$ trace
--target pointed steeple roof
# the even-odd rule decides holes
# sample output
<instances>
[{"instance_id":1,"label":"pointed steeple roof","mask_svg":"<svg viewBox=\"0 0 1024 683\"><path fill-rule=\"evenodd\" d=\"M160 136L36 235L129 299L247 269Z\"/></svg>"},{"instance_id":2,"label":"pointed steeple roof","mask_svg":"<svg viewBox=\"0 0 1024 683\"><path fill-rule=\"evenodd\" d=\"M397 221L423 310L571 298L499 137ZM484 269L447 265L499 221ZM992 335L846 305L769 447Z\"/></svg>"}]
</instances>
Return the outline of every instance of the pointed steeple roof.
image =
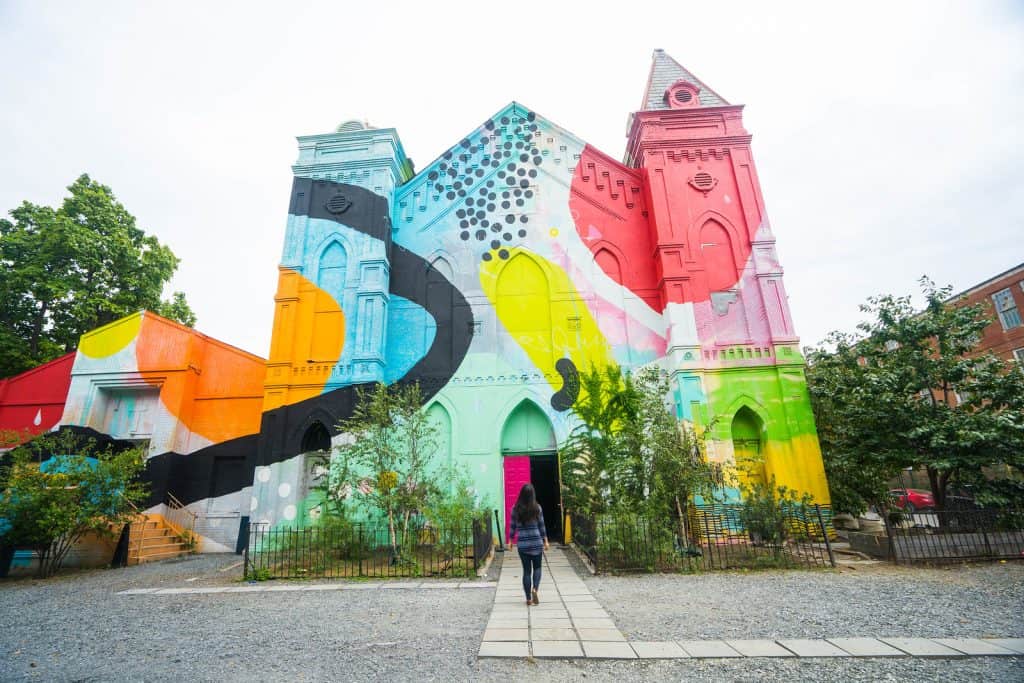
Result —
<instances>
[{"instance_id":1,"label":"pointed steeple roof","mask_svg":"<svg viewBox=\"0 0 1024 683\"><path fill-rule=\"evenodd\" d=\"M699 101L701 106L721 106L729 103L661 49L655 49L653 55L652 64L641 110L665 110L671 108L665 101L664 96L666 89L674 83L680 80L685 80L700 88Z\"/></svg>"}]
</instances>

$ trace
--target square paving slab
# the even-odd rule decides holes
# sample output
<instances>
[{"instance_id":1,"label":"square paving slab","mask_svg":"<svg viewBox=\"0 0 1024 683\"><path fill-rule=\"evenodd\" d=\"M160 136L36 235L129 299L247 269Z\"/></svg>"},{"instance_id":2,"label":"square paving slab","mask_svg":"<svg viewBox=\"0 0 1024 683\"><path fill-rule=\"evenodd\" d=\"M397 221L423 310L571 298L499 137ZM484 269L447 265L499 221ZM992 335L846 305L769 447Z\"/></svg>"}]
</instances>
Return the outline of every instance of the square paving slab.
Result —
<instances>
[{"instance_id":1,"label":"square paving slab","mask_svg":"<svg viewBox=\"0 0 1024 683\"><path fill-rule=\"evenodd\" d=\"M601 642L583 641L582 645L587 658L620 659L636 659L637 655L627 642Z\"/></svg>"},{"instance_id":2,"label":"square paving slab","mask_svg":"<svg viewBox=\"0 0 1024 683\"><path fill-rule=\"evenodd\" d=\"M556 618L534 617L530 621L530 625L536 628L552 628L556 627L565 628L572 628L573 624L571 620L567 618Z\"/></svg>"},{"instance_id":3,"label":"square paving slab","mask_svg":"<svg viewBox=\"0 0 1024 683\"><path fill-rule=\"evenodd\" d=\"M719 640L699 641L682 640L677 642L691 657L698 658L734 658L743 656L723 641Z\"/></svg>"},{"instance_id":4,"label":"square paving slab","mask_svg":"<svg viewBox=\"0 0 1024 683\"><path fill-rule=\"evenodd\" d=\"M484 642L511 641L521 641L526 642L529 638L529 628L496 628L486 630L483 635Z\"/></svg>"},{"instance_id":5,"label":"square paving slab","mask_svg":"<svg viewBox=\"0 0 1024 683\"><path fill-rule=\"evenodd\" d=\"M978 656L1015 656L1021 654L1012 650L997 645L989 641L979 639L965 638L938 638L934 641L948 647L954 649L967 655Z\"/></svg>"},{"instance_id":6,"label":"square paving slab","mask_svg":"<svg viewBox=\"0 0 1024 683\"><path fill-rule=\"evenodd\" d=\"M579 618L573 617L573 623L577 628L592 629L612 629L616 628L614 622L609 618Z\"/></svg>"},{"instance_id":7,"label":"square paving slab","mask_svg":"<svg viewBox=\"0 0 1024 683\"><path fill-rule=\"evenodd\" d=\"M581 640L586 641L614 641L625 642L625 637L618 629L612 628L577 628Z\"/></svg>"},{"instance_id":8,"label":"square paving slab","mask_svg":"<svg viewBox=\"0 0 1024 683\"><path fill-rule=\"evenodd\" d=\"M741 639L739 640L727 640L726 643L731 647L747 657L794 657L793 653L771 640L751 639Z\"/></svg>"},{"instance_id":9,"label":"square paving slab","mask_svg":"<svg viewBox=\"0 0 1024 683\"><path fill-rule=\"evenodd\" d=\"M584 657L583 652L579 642L575 640L569 641L537 641L533 643L533 656L540 658L561 658Z\"/></svg>"},{"instance_id":10,"label":"square paving slab","mask_svg":"<svg viewBox=\"0 0 1024 683\"><path fill-rule=\"evenodd\" d=\"M524 658L529 656L529 644L526 642L483 642L478 653L478 657L509 657Z\"/></svg>"},{"instance_id":11,"label":"square paving slab","mask_svg":"<svg viewBox=\"0 0 1024 683\"><path fill-rule=\"evenodd\" d=\"M849 653L835 645L825 640L815 639L788 639L776 641L781 645L794 653L801 658L822 657L850 657Z\"/></svg>"},{"instance_id":12,"label":"square paving slab","mask_svg":"<svg viewBox=\"0 0 1024 683\"><path fill-rule=\"evenodd\" d=\"M642 659L677 658L687 658L690 656L676 643L671 641L659 642L647 642L636 641L629 643L638 656Z\"/></svg>"},{"instance_id":13,"label":"square paving slab","mask_svg":"<svg viewBox=\"0 0 1024 683\"><path fill-rule=\"evenodd\" d=\"M997 638L995 639L985 639L985 642L991 643L999 647L1014 651L1019 654L1024 654L1024 638Z\"/></svg>"},{"instance_id":14,"label":"square paving slab","mask_svg":"<svg viewBox=\"0 0 1024 683\"><path fill-rule=\"evenodd\" d=\"M904 652L873 638L853 637L841 637L839 638L829 638L828 641L856 657L876 657L907 656Z\"/></svg>"},{"instance_id":15,"label":"square paving slab","mask_svg":"<svg viewBox=\"0 0 1024 683\"><path fill-rule=\"evenodd\" d=\"M486 630L497 629L529 629L529 624L528 620L496 619L491 618L486 625Z\"/></svg>"},{"instance_id":16,"label":"square paving slab","mask_svg":"<svg viewBox=\"0 0 1024 683\"><path fill-rule=\"evenodd\" d=\"M530 631L530 639L534 641L543 640L551 641L566 640L573 640L577 639L577 632L572 628L532 628Z\"/></svg>"},{"instance_id":17,"label":"square paving slab","mask_svg":"<svg viewBox=\"0 0 1024 683\"><path fill-rule=\"evenodd\" d=\"M964 655L958 651L926 638L881 638L882 641L913 656L920 657L963 657Z\"/></svg>"},{"instance_id":18,"label":"square paving slab","mask_svg":"<svg viewBox=\"0 0 1024 683\"><path fill-rule=\"evenodd\" d=\"M610 618L609 614L603 609L591 607L574 607L571 605L566 608L568 612L575 619L605 618L604 619Z\"/></svg>"}]
</instances>

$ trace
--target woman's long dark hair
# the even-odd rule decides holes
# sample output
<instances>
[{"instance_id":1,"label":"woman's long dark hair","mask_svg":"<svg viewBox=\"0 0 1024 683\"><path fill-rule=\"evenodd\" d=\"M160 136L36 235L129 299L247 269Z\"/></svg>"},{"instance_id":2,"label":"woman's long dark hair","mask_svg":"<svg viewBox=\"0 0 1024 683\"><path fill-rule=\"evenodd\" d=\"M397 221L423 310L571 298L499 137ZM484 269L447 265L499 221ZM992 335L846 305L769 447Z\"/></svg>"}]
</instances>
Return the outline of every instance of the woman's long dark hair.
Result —
<instances>
[{"instance_id":1,"label":"woman's long dark hair","mask_svg":"<svg viewBox=\"0 0 1024 683\"><path fill-rule=\"evenodd\" d=\"M532 484L527 483L522 487L512 512L512 515L518 524L530 524L538 520L541 514L541 509L536 500L536 493Z\"/></svg>"}]
</instances>

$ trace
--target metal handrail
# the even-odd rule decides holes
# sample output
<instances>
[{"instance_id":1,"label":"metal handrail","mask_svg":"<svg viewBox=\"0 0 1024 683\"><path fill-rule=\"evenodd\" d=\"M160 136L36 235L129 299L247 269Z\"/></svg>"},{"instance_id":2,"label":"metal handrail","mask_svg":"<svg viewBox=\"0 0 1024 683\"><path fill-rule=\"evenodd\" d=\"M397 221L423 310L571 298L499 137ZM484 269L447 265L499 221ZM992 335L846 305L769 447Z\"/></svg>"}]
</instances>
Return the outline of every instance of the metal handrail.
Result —
<instances>
[{"instance_id":1,"label":"metal handrail","mask_svg":"<svg viewBox=\"0 0 1024 683\"><path fill-rule=\"evenodd\" d=\"M186 533L191 534L194 530L197 515L172 494L167 492L166 513L164 517L167 524L177 536L185 537Z\"/></svg>"},{"instance_id":2,"label":"metal handrail","mask_svg":"<svg viewBox=\"0 0 1024 683\"><path fill-rule=\"evenodd\" d=\"M133 512L132 520L129 524L129 532L127 558L129 564L132 559L138 560L141 554L145 532L145 524L148 518L132 501L127 500L128 505Z\"/></svg>"}]
</instances>

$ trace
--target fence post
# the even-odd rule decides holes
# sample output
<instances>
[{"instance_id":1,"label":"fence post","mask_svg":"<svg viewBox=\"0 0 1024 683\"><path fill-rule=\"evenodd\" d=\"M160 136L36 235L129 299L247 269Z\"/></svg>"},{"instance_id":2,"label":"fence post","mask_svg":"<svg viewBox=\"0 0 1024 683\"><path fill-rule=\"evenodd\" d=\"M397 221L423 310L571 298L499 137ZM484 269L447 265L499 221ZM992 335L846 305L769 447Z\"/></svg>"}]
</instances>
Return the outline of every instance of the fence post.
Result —
<instances>
[{"instance_id":1,"label":"fence post","mask_svg":"<svg viewBox=\"0 0 1024 683\"><path fill-rule=\"evenodd\" d=\"M498 534L499 547L496 552L505 552L505 544L506 538L503 542L502 528L500 524L499 512L498 509L494 509L494 513L495 523Z\"/></svg>"},{"instance_id":2,"label":"fence post","mask_svg":"<svg viewBox=\"0 0 1024 683\"><path fill-rule=\"evenodd\" d=\"M708 555L710 562L710 568L714 568L714 560L712 552L712 546L710 528L709 526L707 510L705 508L704 513L705 539L707 545Z\"/></svg>"},{"instance_id":3,"label":"fence post","mask_svg":"<svg viewBox=\"0 0 1024 683\"><path fill-rule=\"evenodd\" d=\"M363 576L363 528L361 523L357 525L358 532L358 536L357 549L359 561L359 576Z\"/></svg>"},{"instance_id":4,"label":"fence post","mask_svg":"<svg viewBox=\"0 0 1024 683\"><path fill-rule=\"evenodd\" d=\"M891 562L898 563L898 561L893 534L889 518L888 509L883 505L881 508L882 512L881 514L886 532L889 550L889 559Z\"/></svg>"},{"instance_id":5,"label":"fence post","mask_svg":"<svg viewBox=\"0 0 1024 683\"><path fill-rule=\"evenodd\" d=\"M836 565L834 555L827 532L827 530L822 517L820 504L815 504L817 516L828 554L830 563L834 569Z\"/></svg>"},{"instance_id":6,"label":"fence post","mask_svg":"<svg viewBox=\"0 0 1024 683\"><path fill-rule=\"evenodd\" d=\"M472 538L473 568L475 573L479 568L479 563L477 558L478 552L478 548L480 544L478 540L478 530L481 526L480 520L474 519L472 523Z\"/></svg>"},{"instance_id":7,"label":"fence post","mask_svg":"<svg viewBox=\"0 0 1024 683\"><path fill-rule=\"evenodd\" d=\"M248 579L249 561L249 547L251 543L252 531L252 526L248 530L245 546L243 550L243 581ZM258 528L259 524L257 523L254 528Z\"/></svg>"}]
</instances>

